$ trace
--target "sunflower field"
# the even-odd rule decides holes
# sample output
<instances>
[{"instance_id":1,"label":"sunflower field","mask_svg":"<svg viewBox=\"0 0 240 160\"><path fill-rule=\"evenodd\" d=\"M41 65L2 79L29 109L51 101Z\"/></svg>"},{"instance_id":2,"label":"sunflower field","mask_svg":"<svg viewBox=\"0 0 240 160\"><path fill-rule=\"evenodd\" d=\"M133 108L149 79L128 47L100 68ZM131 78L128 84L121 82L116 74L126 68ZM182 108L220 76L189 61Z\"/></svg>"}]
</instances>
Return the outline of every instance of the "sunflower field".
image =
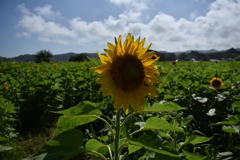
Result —
<instances>
[{"instance_id":1,"label":"sunflower field","mask_svg":"<svg viewBox=\"0 0 240 160\"><path fill-rule=\"evenodd\" d=\"M98 59L89 58L91 61L77 62L39 63L17 62L0 62L0 159L58 159L83 159L83 153L91 154L91 159L114 159L113 156L116 151L114 139L114 135L118 127L114 125L117 118L116 109L110 96L105 96L107 90L98 90L103 86L95 81L99 79L98 74L88 70L101 64ZM128 115L121 111L120 117L121 127L119 138L119 148L118 152L120 159L131 160L157 160L161 159L172 160L178 160L182 159L191 160L240 159L240 63L236 61L196 62L172 62L154 62L160 74L156 75L159 82L153 84L159 94L153 98L146 97L142 112L135 112L130 106ZM43 134L45 128L53 128L53 135L37 147L21 155L16 153L18 149L17 142L30 133Z\"/></svg>"}]
</instances>

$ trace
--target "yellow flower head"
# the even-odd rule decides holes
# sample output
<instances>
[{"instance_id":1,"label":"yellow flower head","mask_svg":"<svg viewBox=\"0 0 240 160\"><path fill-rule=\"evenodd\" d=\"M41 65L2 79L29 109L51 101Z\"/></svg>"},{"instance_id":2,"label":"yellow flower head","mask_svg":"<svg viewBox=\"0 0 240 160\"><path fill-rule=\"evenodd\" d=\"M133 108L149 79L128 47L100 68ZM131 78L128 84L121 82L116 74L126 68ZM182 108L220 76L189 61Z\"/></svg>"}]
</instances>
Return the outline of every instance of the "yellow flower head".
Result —
<instances>
[{"instance_id":1,"label":"yellow flower head","mask_svg":"<svg viewBox=\"0 0 240 160\"><path fill-rule=\"evenodd\" d=\"M157 66L152 63L156 62L160 58L153 51L147 52L151 45L150 43L145 49L144 46L145 38L140 42L140 37L134 42L134 37L129 33L122 45L122 36L120 35L117 40L115 36L115 45L107 43L109 49L104 49L106 56L104 56L98 53L102 65L89 69L100 74L101 76L97 83L104 85L99 90L106 90L104 97L111 94L117 113L122 106L126 115L129 111L129 104L134 110L136 112L142 112L143 108L143 103L145 100L145 95L152 98L158 96L157 91L153 84L160 82L155 76L154 74L160 74L157 70ZM153 55L157 58L152 59Z\"/></svg>"},{"instance_id":2,"label":"yellow flower head","mask_svg":"<svg viewBox=\"0 0 240 160\"><path fill-rule=\"evenodd\" d=\"M225 84L221 81L223 80L215 77L210 80L210 84L212 87L212 89L217 90L215 89L219 89Z\"/></svg>"}]
</instances>

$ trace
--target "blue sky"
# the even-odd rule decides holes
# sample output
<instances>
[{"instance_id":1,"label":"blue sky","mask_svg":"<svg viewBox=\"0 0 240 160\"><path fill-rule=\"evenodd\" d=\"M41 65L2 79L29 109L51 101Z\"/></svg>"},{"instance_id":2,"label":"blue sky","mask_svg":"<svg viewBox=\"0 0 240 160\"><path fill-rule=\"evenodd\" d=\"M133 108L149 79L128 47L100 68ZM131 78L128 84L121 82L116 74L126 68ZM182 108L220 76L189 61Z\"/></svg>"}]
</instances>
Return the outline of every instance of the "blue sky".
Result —
<instances>
[{"instance_id":1,"label":"blue sky","mask_svg":"<svg viewBox=\"0 0 240 160\"><path fill-rule=\"evenodd\" d=\"M240 0L56 0L43 0L39 1L33 0L1 0L0 5L0 19L1 23L0 28L0 56L7 57L14 57L23 54L33 54L42 49L50 50L55 55L69 52L82 53L84 52L93 53L97 51L102 52L104 48L107 48L106 42L114 43L114 38L122 34L124 39L128 33L132 33L136 37L146 37L146 41L145 46L152 42L151 49L159 51L167 51L206 50L211 49L224 50L232 47L240 49Z\"/></svg>"}]
</instances>

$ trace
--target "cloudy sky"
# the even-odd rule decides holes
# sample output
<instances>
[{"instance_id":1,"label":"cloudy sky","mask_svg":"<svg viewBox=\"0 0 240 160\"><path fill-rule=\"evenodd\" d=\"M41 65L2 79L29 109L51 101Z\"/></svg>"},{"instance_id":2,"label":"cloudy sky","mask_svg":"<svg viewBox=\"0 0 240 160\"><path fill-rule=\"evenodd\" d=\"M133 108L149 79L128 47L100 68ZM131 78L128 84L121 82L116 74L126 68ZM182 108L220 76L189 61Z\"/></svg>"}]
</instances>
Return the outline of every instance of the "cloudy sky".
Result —
<instances>
[{"instance_id":1,"label":"cloudy sky","mask_svg":"<svg viewBox=\"0 0 240 160\"><path fill-rule=\"evenodd\" d=\"M43 0L39 1L33 0L1 0L0 5L0 56L8 57L12 57L24 54L33 54L42 49L50 50L55 55L70 52L82 53L83 52L93 53L97 51L102 52L104 48L107 48L106 42L114 43L114 37L121 35L125 38L128 33L132 33L136 37L146 37L145 47L148 43L152 43L151 49L159 51L167 51L172 52L176 51L197 50L206 50L210 49L225 50L232 47L236 48L240 48L240 0Z\"/></svg>"}]
</instances>

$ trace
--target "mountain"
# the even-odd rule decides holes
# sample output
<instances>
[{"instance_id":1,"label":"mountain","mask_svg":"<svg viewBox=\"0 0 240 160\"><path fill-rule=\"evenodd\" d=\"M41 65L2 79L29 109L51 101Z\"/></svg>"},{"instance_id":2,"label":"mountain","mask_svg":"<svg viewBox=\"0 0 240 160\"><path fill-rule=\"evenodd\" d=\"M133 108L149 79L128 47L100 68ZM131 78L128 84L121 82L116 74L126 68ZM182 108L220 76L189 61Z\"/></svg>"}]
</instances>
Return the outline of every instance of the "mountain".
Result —
<instances>
[{"instance_id":1,"label":"mountain","mask_svg":"<svg viewBox=\"0 0 240 160\"><path fill-rule=\"evenodd\" d=\"M212 53L221 52L225 50L220 51L213 49L209 49L211 50L190 50L184 51L174 52L170 52L173 53L177 54L184 53L189 53L193 51L194 51L205 54Z\"/></svg>"},{"instance_id":2,"label":"mountain","mask_svg":"<svg viewBox=\"0 0 240 160\"><path fill-rule=\"evenodd\" d=\"M218 58L236 58L233 56L238 56L240 53L240 48L231 48L227 50L223 50L219 51L214 49L206 50L190 50L182 52L173 52L159 51L155 51L157 53L161 53L167 55L175 54L176 56L182 53L191 54L193 51L196 52L203 54L209 55L209 58L213 58L211 59ZM0 57L0 60L5 61L9 61L13 60L27 62L27 61L32 62L34 62L35 58L34 55L28 54L24 54L26 55L18 55L20 56L10 58ZM54 56L50 59L55 62L62 61L67 61L71 58L70 57L81 53L68 52L70 53L66 53L54 55L52 55ZM98 55L95 53L85 53L91 58L98 58ZM150 51L154 51L155 50L148 50ZM163 60L163 57L162 58Z\"/></svg>"},{"instance_id":3,"label":"mountain","mask_svg":"<svg viewBox=\"0 0 240 160\"><path fill-rule=\"evenodd\" d=\"M35 60L35 59L34 55L29 54L25 54L23 55L18 55L20 56L10 58L0 57L0 60L5 61L9 61L13 60L27 62L34 62ZM70 57L81 53L68 52L70 53L57 54L59 55L52 55L54 56L50 59L55 62L62 61L67 61L71 58ZM88 57L91 58L98 58L98 55L95 53L87 53Z\"/></svg>"},{"instance_id":4,"label":"mountain","mask_svg":"<svg viewBox=\"0 0 240 160\"><path fill-rule=\"evenodd\" d=\"M28 54L23 54L25 55L20 55L16 57L10 58L8 58L9 61L13 60L26 62L27 61L34 61L35 59L36 58L32 55Z\"/></svg>"},{"instance_id":5,"label":"mountain","mask_svg":"<svg viewBox=\"0 0 240 160\"><path fill-rule=\"evenodd\" d=\"M77 55L77 53L69 52L70 53L66 53L55 55L53 55L52 59L51 57L52 61L68 61L69 60L71 56Z\"/></svg>"}]
</instances>

